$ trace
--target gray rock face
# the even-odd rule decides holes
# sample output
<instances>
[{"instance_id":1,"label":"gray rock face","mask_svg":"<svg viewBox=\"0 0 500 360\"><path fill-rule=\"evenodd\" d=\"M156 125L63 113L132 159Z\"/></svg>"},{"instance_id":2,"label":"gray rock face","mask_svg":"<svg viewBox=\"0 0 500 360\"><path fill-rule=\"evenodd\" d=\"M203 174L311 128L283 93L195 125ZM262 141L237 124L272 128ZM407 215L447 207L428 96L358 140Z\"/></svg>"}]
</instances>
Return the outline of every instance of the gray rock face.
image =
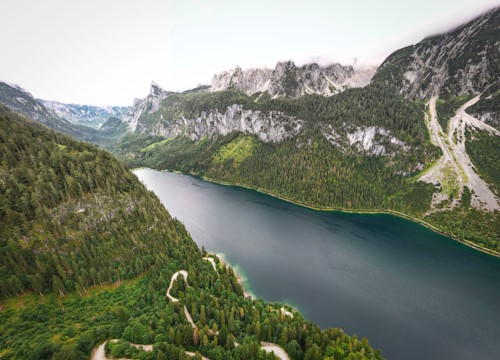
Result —
<instances>
[{"instance_id":1,"label":"gray rock face","mask_svg":"<svg viewBox=\"0 0 500 360\"><path fill-rule=\"evenodd\" d=\"M274 97L284 96L291 97L298 97L307 94L317 94L328 96L341 92L348 88L366 86L375 72L375 68L355 69L351 66L343 66L337 63L326 67L322 67L315 63L307 64L297 68L293 61L289 60L288 62L278 62L274 70L266 69L251 69L243 70L239 67L214 75L212 81L211 91L223 90L234 87L250 95L259 92L267 92Z\"/></svg>"},{"instance_id":2,"label":"gray rock face","mask_svg":"<svg viewBox=\"0 0 500 360\"><path fill-rule=\"evenodd\" d=\"M268 114L260 111L245 110L242 105L235 104L230 106L223 113L217 110L213 110L209 112L202 111L199 117L189 119L184 117L167 122L163 121L162 114L152 129L144 128L140 122L136 127L136 131L162 136L166 138L173 138L182 135L188 136L193 140L198 140L205 136L212 138L218 135L226 135L232 132L240 132L246 134L256 135L261 140L265 142L278 142L295 135L299 132L303 125L303 121L292 116L286 115L278 111L270 111Z\"/></svg>"},{"instance_id":3,"label":"gray rock face","mask_svg":"<svg viewBox=\"0 0 500 360\"><path fill-rule=\"evenodd\" d=\"M416 45L405 48L397 51L387 58L377 71L373 81L392 82L399 89L401 94L413 96L422 99L429 99L433 94L442 97L459 95L465 93L473 93L478 94L486 89L491 85L500 80L500 8L497 8L450 32L425 39Z\"/></svg>"},{"instance_id":4,"label":"gray rock face","mask_svg":"<svg viewBox=\"0 0 500 360\"><path fill-rule=\"evenodd\" d=\"M162 89L156 84L152 83L149 95L144 100L136 99L133 106L122 120L129 125L129 129L133 132L143 133L171 138L182 135L187 136L194 140L198 140L205 136L212 138L218 135L224 135L234 132L256 135L259 139L265 142L277 142L296 135L303 126L304 121L295 117L276 111L263 112L258 110L244 109L242 104L233 104L224 109L215 108L208 111L201 111L199 115L194 117L181 116L165 119L160 109L161 101L173 94ZM241 72L237 71L231 80L237 83L246 80L241 76ZM147 126L144 122L145 117L148 117Z\"/></svg>"},{"instance_id":5,"label":"gray rock face","mask_svg":"<svg viewBox=\"0 0 500 360\"><path fill-rule=\"evenodd\" d=\"M251 69L243 71L238 65L236 68L213 76L211 91L225 90L232 87L240 89L250 94L252 94L260 91L262 92L268 90L272 71L268 69Z\"/></svg>"},{"instance_id":6,"label":"gray rock face","mask_svg":"<svg viewBox=\"0 0 500 360\"><path fill-rule=\"evenodd\" d=\"M150 87L150 91L148 95L145 99L134 99L133 106L125 113L123 117L123 121L128 124L130 129L135 132L140 116L145 113L153 113L159 110L161 101L166 98L173 93L163 90L159 85L154 82L152 82Z\"/></svg>"},{"instance_id":7,"label":"gray rock face","mask_svg":"<svg viewBox=\"0 0 500 360\"><path fill-rule=\"evenodd\" d=\"M410 148L402 141L393 136L390 131L384 128L375 126L363 127L359 127L347 129L346 133L340 133L334 129L333 129L331 125L325 127L321 130L323 135L331 144L336 146L344 152L353 151L375 156L386 155L393 155L397 152L406 151Z\"/></svg>"}]
</instances>

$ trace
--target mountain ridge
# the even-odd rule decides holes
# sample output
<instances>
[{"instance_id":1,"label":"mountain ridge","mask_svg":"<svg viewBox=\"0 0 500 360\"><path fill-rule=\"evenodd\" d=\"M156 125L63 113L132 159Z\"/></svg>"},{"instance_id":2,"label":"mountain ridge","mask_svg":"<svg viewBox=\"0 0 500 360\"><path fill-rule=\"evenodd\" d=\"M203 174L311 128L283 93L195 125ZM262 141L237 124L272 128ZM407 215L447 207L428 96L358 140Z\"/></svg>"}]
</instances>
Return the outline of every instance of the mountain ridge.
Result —
<instances>
[{"instance_id":1,"label":"mountain ridge","mask_svg":"<svg viewBox=\"0 0 500 360\"><path fill-rule=\"evenodd\" d=\"M374 67L367 67L363 69L355 69L351 66L343 66L338 63L333 63L327 66L321 66L316 63L309 63L298 67L290 60L277 63L274 69L262 68L251 68L243 70L238 66L232 69L213 75L210 91L218 91L233 88L239 89L248 95L252 95L256 93L268 93L272 97L298 97L307 94L317 94L325 96L331 96L352 87L362 87L368 84L375 71Z\"/></svg>"},{"instance_id":2,"label":"mountain ridge","mask_svg":"<svg viewBox=\"0 0 500 360\"><path fill-rule=\"evenodd\" d=\"M121 119L124 113L128 111L130 107L128 106L112 106L104 105L100 106L76 104L77 103L65 103L57 101L37 99L39 101L48 108L55 112L59 116L73 123L92 127L99 128L108 118L113 117Z\"/></svg>"}]
</instances>

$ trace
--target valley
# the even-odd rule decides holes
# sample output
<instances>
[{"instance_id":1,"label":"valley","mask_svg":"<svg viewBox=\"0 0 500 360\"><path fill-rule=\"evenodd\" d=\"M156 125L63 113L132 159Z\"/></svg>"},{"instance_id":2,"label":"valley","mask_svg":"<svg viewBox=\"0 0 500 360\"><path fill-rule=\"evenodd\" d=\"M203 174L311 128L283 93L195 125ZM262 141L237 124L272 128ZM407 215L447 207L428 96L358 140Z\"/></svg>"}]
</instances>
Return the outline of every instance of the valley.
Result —
<instances>
[{"instance_id":1,"label":"valley","mask_svg":"<svg viewBox=\"0 0 500 360\"><path fill-rule=\"evenodd\" d=\"M150 4L43 3L8 2L0 5L3 16L0 34L5 52L2 58L0 89L0 360L253 360L494 359L500 352L500 160L500 7L481 4L416 4L422 9L433 7L434 20L420 11L363 4L365 12L345 10L353 5L290 1L266 4L266 12L253 4L197 1L168 3L152 0ZM423 31L408 26L430 20ZM410 29L416 30L412 41L403 40Z\"/></svg>"}]
</instances>

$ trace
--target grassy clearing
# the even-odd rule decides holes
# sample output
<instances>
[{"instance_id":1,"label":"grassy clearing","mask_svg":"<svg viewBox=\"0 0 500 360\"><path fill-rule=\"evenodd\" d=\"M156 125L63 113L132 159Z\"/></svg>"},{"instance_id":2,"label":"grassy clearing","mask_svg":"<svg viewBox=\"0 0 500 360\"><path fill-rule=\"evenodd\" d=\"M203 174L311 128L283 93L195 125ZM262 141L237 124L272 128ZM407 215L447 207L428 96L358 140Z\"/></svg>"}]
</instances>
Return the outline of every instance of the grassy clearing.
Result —
<instances>
[{"instance_id":1,"label":"grassy clearing","mask_svg":"<svg viewBox=\"0 0 500 360\"><path fill-rule=\"evenodd\" d=\"M223 163L228 160L233 160L234 164L237 166L243 162L246 159L252 156L254 149L257 144L254 138L249 136L245 136L241 135L226 145L221 147L215 155L213 161L215 164L219 164Z\"/></svg>"},{"instance_id":2,"label":"grassy clearing","mask_svg":"<svg viewBox=\"0 0 500 360\"><path fill-rule=\"evenodd\" d=\"M139 151L143 152L147 152L150 151L154 149L158 146L160 146L164 145L173 140L172 138L168 138L170 139L165 139L151 144L144 148Z\"/></svg>"}]
</instances>

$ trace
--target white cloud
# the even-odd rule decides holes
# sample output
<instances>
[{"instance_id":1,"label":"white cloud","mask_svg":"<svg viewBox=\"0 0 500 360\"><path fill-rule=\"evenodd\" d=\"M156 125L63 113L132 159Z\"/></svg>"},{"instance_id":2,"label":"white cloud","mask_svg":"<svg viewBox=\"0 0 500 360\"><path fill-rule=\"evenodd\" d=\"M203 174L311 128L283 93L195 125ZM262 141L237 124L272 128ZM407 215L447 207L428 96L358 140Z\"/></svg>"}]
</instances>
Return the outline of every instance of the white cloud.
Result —
<instances>
[{"instance_id":1,"label":"white cloud","mask_svg":"<svg viewBox=\"0 0 500 360\"><path fill-rule=\"evenodd\" d=\"M207 0L192 0L193 2L198 8L199 13L201 18L205 21L209 23L212 23L216 21L216 16L214 11Z\"/></svg>"},{"instance_id":2,"label":"white cloud","mask_svg":"<svg viewBox=\"0 0 500 360\"><path fill-rule=\"evenodd\" d=\"M417 42L426 36L462 23L485 9L499 4L499 0L424 0L409 3L396 0L353 0L346 2L323 0L285 0L277 1L257 0L241 2L232 0L144 0L140 2L129 0L96 0L78 1L56 0L37 1L23 0L1 0L0 42L3 50L0 59L0 78L19 84L38 97L76 103L130 105L134 97L145 97L152 79L167 90L184 90L201 83L210 84L212 74L239 65L244 68L265 66L273 68L279 59L292 59L299 65L312 60L324 65L334 62L345 64L369 65L383 61L386 56L401 47Z\"/></svg>"}]
</instances>

